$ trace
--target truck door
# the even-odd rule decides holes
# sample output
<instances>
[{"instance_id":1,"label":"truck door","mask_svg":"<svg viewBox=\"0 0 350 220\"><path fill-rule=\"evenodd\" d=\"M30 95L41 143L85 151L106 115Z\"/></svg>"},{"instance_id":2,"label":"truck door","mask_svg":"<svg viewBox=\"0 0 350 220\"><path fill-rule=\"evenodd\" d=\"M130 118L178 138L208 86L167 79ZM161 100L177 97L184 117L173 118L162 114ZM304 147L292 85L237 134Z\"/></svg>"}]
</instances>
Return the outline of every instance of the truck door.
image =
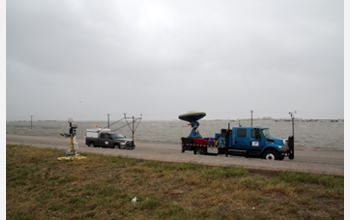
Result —
<instances>
[{"instance_id":1,"label":"truck door","mask_svg":"<svg viewBox=\"0 0 350 220\"><path fill-rule=\"evenodd\" d=\"M241 149L245 149L250 148L250 143L249 145L250 139L250 138L247 131L249 129L245 128L237 128L235 132L234 147L234 148Z\"/></svg>"},{"instance_id":2,"label":"truck door","mask_svg":"<svg viewBox=\"0 0 350 220\"><path fill-rule=\"evenodd\" d=\"M262 149L264 147L264 143L263 136L260 129L258 128L252 128L250 132L250 148L253 149Z\"/></svg>"},{"instance_id":3,"label":"truck door","mask_svg":"<svg viewBox=\"0 0 350 220\"><path fill-rule=\"evenodd\" d=\"M110 135L111 134L106 133L102 133L100 134L99 143L100 141L99 146L106 147L111 147L113 143L112 138Z\"/></svg>"}]
</instances>

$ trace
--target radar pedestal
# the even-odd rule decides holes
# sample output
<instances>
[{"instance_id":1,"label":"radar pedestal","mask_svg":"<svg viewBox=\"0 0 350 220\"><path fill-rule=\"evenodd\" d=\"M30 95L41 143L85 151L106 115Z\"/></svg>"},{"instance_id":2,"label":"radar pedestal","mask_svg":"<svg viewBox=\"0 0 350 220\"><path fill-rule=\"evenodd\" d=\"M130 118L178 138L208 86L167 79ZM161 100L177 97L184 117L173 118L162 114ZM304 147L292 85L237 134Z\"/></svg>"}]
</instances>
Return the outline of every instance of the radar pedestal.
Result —
<instances>
[{"instance_id":1,"label":"radar pedestal","mask_svg":"<svg viewBox=\"0 0 350 220\"><path fill-rule=\"evenodd\" d=\"M189 122L192 128L192 130L189 136L187 137L192 139L195 138L202 138L202 137L198 130L197 130L200 124L199 124L198 120L199 120L207 115L206 114L205 112L199 112L191 111L193 112L188 112L184 114L178 116L179 119L182 120Z\"/></svg>"}]
</instances>

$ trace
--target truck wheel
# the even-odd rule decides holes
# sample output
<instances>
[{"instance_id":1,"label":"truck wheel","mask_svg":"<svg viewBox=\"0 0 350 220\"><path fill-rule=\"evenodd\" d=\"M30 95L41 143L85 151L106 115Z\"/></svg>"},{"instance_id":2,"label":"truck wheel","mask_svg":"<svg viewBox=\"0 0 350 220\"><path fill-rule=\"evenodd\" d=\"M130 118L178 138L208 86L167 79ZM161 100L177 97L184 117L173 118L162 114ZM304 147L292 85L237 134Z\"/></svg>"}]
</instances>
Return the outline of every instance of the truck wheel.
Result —
<instances>
[{"instance_id":1,"label":"truck wheel","mask_svg":"<svg viewBox=\"0 0 350 220\"><path fill-rule=\"evenodd\" d=\"M91 147L95 147L94 143L92 142L90 142L88 146Z\"/></svg>"},{"instance_id":2,"label":"truck wheel","mask_svg":"<svg viewBox=\"0 0 350 220\"><path fill-rule=\"evenodd\" d=\"M279 160L278 154L273 150L267 150L264 154L263 158L267 160Z\"/></svg>"},{"instance_id":3,"label":"truck wheel","mask_svg":"<svg viewBox=\"0 0 350 220\"><path fill-rule=\"evenodd\" d=\"M196 150L196 154L203 155L207 154L206 153L204 149L203 148L199 148Z\"/></svg>"}]
</instances>

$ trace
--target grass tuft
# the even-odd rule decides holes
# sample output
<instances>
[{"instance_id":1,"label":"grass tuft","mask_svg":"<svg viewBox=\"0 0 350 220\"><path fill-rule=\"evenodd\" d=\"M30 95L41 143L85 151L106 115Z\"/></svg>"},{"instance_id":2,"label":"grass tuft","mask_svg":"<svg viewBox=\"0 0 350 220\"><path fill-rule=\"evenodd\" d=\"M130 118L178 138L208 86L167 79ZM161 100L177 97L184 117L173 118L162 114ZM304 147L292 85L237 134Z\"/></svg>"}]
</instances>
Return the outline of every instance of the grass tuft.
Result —
<instances>
[{"instance_id":1,"label":"grass tuft","mask_svg":"<svg viewBox=\"0 0 350 220\"><path fill-rule=\"evenodd\" d=\"M309 183L318 184L330 187L338 188L340 187L344 188L344 179L341 177L337 177L329 175L318 175L314 174L302 173L287 171L289 172L282 172L279 174L280 178L286 181L297 183Z\"/></svg>"}]
</instances>

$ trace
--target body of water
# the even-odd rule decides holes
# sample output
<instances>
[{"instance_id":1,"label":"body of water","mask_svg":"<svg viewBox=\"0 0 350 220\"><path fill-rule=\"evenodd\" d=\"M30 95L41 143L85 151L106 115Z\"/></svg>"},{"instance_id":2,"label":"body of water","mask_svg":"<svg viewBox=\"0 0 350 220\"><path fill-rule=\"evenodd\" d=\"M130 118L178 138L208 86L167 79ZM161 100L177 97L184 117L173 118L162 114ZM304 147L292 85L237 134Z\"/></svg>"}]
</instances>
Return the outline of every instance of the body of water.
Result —
<instances>
[{"instance_id":1,"label":"body of water","mask_svg":"<svg viewBox=\"0 0 350 220\"><path fill-rule=\"evenodd\" d=\"M295 120L295 147L322 148L329 148L344 149L344 120ZM170 121L141 121L135 133L135 141L147 141L164 142L181 143L180 137L186 137L190 134L191 128L186 122L178 120ZM6 125L6 132L12 134L32 135L41 136L60 136L60 133L69 133L69 123L65 121L33 121L31 129L31 121L8 121ZM292 124L290 120L260 119L256 119L252 122L254 126L269 127L272 133L276 137L280 137L287 138L292 135ZM227 128L229 120L200 120L199 130L203 137L215 137L215 133L219 133L222 128ZM78 121L72 123L78 125L77 132L77 137L85 137L85 129L92 128L96 125L99 127L106 127L108 122L96 121ZM131 130L124 120L111 126L112 130L125 126L116 131L130 138L132 135ZM251 120L230 121L230 127L235 127L240 125L245 126L250 126Z\"/></svg>"}]
</instances>

